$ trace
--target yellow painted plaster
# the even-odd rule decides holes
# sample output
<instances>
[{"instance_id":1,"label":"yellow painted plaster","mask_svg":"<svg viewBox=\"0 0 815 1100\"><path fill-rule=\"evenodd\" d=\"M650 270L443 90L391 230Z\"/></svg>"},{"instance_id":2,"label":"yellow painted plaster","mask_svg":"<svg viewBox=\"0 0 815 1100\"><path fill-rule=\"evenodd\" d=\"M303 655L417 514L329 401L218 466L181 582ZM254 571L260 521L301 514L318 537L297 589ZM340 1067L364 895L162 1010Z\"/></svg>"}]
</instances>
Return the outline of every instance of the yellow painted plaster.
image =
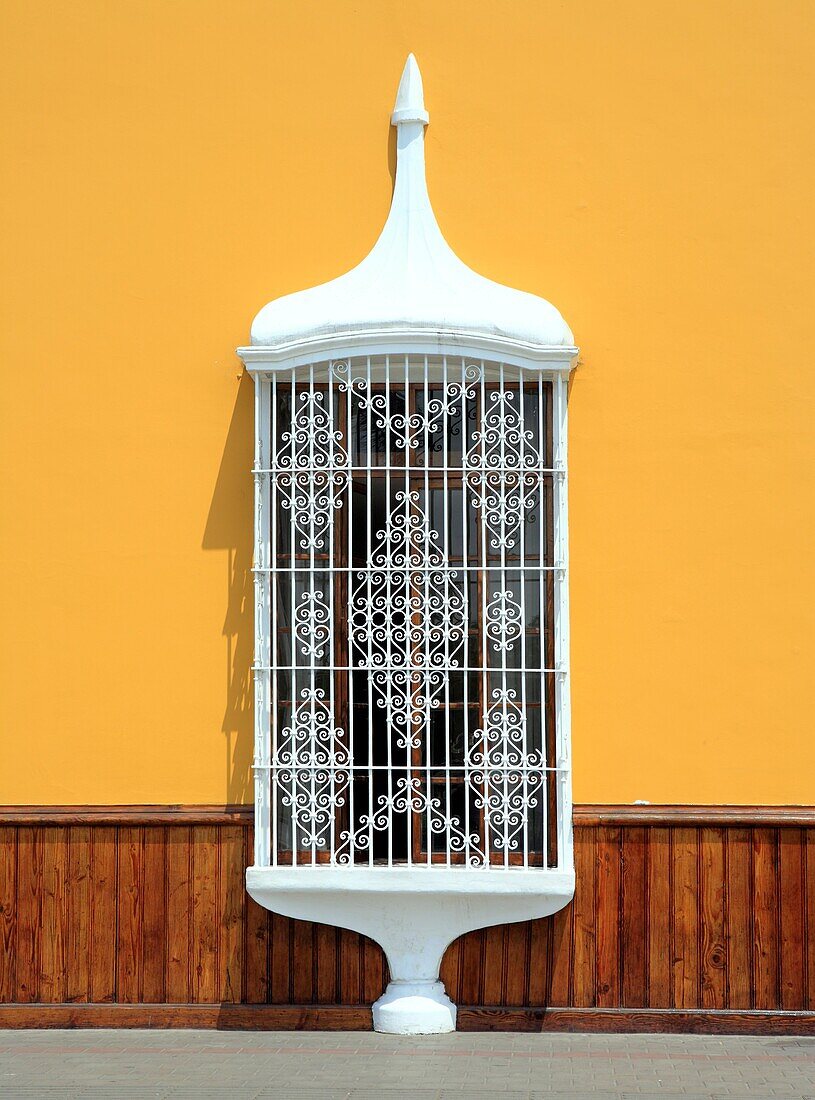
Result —
<instances>
[{"instance_id":1,"label":"yellow painted plaster","mask_svg":"<svg viewBox=\"0 0 815 1100\"><path fill-rule=\"evenodd\" d=\"M0 549L2 604L0 803L212 802L248 799L250 744L250 390L232 348L247 341L251 317L269 298L326 280L358 262L376 238L389 204L392 154L388 116L405 55L413 49L422 67L429 111L428 171L435 208L451 246L479 272L551 298L572 326L583 353L570 396L575 799L582 801L815 802L814 632L815 194L815 6L808 0L667 3L650 0L410 0L228 0L5 0L0 18L2 122L2 529Z\"/></svg>"}]
</instances>

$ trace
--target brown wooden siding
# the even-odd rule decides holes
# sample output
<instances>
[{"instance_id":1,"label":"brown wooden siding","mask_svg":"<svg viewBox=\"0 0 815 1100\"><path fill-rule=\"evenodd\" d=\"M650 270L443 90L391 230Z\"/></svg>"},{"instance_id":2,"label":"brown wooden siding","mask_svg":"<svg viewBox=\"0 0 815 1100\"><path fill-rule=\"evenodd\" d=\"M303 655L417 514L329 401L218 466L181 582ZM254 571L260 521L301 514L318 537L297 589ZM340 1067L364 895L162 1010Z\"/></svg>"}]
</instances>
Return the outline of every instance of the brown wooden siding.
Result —
<instances>
[{"instance_id":1,"label":"brown wooden siding","mask_svg":"<svg viewBox=\"0 0 815 1100\"><path fill-rule=\"evenodd\" d=\"M443 979L469 1026L519 1026L541 1018L539 1009L562 1010L560 1019L580 1019L572 1010L595 1010L596 1021L614 1011L678 1010L670 1019L696 1019L694 1013L815 1012L815 812L756 810L751 826L747 811L654 809L593 808L576 810L575 842L577 889L574 903L553 918L472 932L448 948L442 968ZM380 948L357 933L283 918L260 909L243 890L244 868L251 859L251 818L245 811L159 810L30 810L0 810L0 1003L7 1005L298 1006L309 1020L308 1006L366 1006L379 996L388 978Z\"/></svg>"}]
</instances>

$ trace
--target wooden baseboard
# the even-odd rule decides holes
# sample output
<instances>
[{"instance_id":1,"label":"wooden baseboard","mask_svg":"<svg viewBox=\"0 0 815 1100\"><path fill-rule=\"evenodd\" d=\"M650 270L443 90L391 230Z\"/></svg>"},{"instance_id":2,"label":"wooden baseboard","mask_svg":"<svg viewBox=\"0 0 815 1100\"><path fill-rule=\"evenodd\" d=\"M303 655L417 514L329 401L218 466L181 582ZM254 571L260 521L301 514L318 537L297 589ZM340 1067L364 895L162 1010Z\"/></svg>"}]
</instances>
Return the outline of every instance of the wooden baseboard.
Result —
<instances>
[{"instance_id":1,"label":"wooden baseboard","mask_svg":"<svg viewBox=\"0 0 815 1100\"><path fill-rule=\"evenodd\" d=\"M306 1031L371 1031L371 1012L368 1006L312 1006L141 1004L0 1004L0 1029L68 1029L87 1028ZM458 1030L462 1032L491 1031L497 1032L650 1033L815 1036L815 1012L779 1011L583 1009L490 1008L463 1006L458 1009Z\"/></svg>"},{"instance_id":2,"label":"wooden baseboard","mask_svg":"<svg viewBox=\"0 0 815 1100\"><path fill-rule=\"evenodd\" d=\"M815 1012L800 1011L635 1009L559 1008L546 1009L461 1007L458 1011L458 1031L633 1033L765 1035L815 1035Z\"/></svg>"},{"instance_id":3,"label":"wooden baseboard","mask_svg":"<svg viewBox=\"0 0 815 1100\"><path fill-rule=\"evenodd\" d=\"M372 1025L370 1006L316 1005L294 1006L219 1004L203 1005L181 1004L33 1004L0 1004L0 1029L76 1028L201 1029L228 1030L310 1031L368 1031Z\"/></svg>"}]
</instances>

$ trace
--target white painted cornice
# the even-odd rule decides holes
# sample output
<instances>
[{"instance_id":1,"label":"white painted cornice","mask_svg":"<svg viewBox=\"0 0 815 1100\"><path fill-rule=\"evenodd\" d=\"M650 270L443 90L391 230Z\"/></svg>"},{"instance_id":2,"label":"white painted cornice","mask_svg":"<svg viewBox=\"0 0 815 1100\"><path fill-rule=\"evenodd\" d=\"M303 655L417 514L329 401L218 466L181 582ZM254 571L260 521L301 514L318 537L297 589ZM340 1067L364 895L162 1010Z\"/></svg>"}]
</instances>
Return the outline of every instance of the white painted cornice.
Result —
<instances>
[{"instance_id":1,"label":"white painted cornice","mask_svg":"<svg viewBox=\"0 0 815 1100\"><path fill-rule=\"evenodd\" d=\"M291 363L302 355L329 354L341 348L376 347L393 352L395 343L457 349L481 349L513 363L570 361L576 354L572 333L557 309L543 298L496 283L474 272L458 258L445 241L435 217L427 191L424 154L424 130L429 118L424 103L421 76L413 54L409 56L402 75L391 122L397 127L397 170L391 209L381 235L370 254L353 270L327 283L271 301L257 314L251 329L251 347L238 349L239 356L257 371L258 364Z\"/></svg>"}]
</instances>

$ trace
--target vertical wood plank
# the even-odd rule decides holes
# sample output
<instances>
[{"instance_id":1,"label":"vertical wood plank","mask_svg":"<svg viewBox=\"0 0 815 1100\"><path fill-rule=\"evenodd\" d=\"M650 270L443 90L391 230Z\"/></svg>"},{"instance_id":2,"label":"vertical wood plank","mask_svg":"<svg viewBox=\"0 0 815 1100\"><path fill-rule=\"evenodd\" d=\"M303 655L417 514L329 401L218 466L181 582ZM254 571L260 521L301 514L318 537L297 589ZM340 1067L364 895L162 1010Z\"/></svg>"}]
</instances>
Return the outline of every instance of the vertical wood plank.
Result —
<instances>
[{"instance_id":1,"label":"vertical wood plank","mask_svg":"<svg viewBox=\"0 0 815 1100\"><path fill-rule=\"evenodd\" d=\"M373 940L367 939L364 941L363 956L363 1003L370 1003L379 998L384 991L387 982L383 952Z\"/></svg>"},{"instance_id":2,"label":"vertical wood plank","mask_svg":"<svg viewBox=\"0 0 815 1100\"><path fill-rule=\"evenodd\" d=\"M571 988L573 925L573 903L551 916L550 954L551 958L549 980L548 1003L554 1007L569 1006L572 1002Z\"/></svg>"},{"instance_id":3,"label":"vertical wood plank","mask_svg":"<svg viewBox=\"0 0 815 1100\"><path fill-rule=\"evenodd\" d=\"M815 828L807 828L806 833L806 847L804 853L804 863L806 919L805 929L806 945L806 1006L811 1011L815 1010Z\"/></svg>"},{"instance_id":4,"label":"vertical wood plank","mask_svg":"<svg viewBox=\"0 0 815 1100\"><path fill-rule=\"evenodd\" d=\"M291 919L271 913L271 999L274 1004L292 1003L291 959L293 928L294 923ZM357 956L359 949L359 937L356 936Z\"/></svg>"},{"instance_id":5,"label":"vertical wood plank","mask_svg":"<svg viewBox=\"0 0 815 1100\"><path fill-rule=\"evenodd\" d=\"M753 966L752 962L753 942L752 918L753 904L752 879L752 837L750 828L728 828L726 842L727 888L726 890L728 1007L732 1009L753 1008Z\"/></svg>"},{"instance_id":6,"label":"vertical wood plank","mask_svg":"<svg viewBox=\"0 0 815 1100\"><path fill-rule=\"evenodd\" d=\"M503 1003L510 1006L521 1006L527 1003L528 997L530 950L530 922L517 922L507 926L505 942L504 981Z\"/></svg>"},{"instance_id":7,"label":"vertical wood plank","mask_svg":"<svg viewBox=\"0 0 815 1100\"><path fill-rule=\"evenodd\" d=\"M17 851L18 829L13 826L0 827L0 1003L14 1002L15 998L16 982L15 964L17 953Z\"/></svg>"},{"instance_id":8,"label":"vertical wood plank","mask_svg":"<svg viewBox=\"0 0 815 1100\"><path fill-rule=\"evenodd\" d=\"M118 927L117 874L118 852L118 829L114 826L95 826L90 833L91 863L90 964L90 1000L95 1003L110 1003L116 1000L116 988Z\"/></svg>"},{"instance_id":9,"label":"vertical wood plank","mask_svg":"<svg viewBox=\"0 0 815 1100\"><path fill-rule=\"evenodd\" d=\"M297 1004L312 1004L314 1000L314 937L316 925L308 921L296 920L294 924L293 935L293 955L294 963L292 977L293 1002Z\"/></svg>"},{"instance_id":10,"label":"vertical wood plank","mask_svg":"<svg viewBox=\"0 0 815 1100\"><path fill-rule=\"evenodd\" d=\"M548 992L550 985L550 961L551 957L550 944L552 928L552 918L544 918L530 922L530 939L528 993L528 1004L532 1007L546 1007Z\"/></svg>"},{"instance_id":11,"label":"vertical wood plank","mask_svg":"<svg viewBox=\"0 0 815 1100\"><path fill-rule=\"evenodd\" d=\"M673 936L673 1006L677 1008L691 1008L699 1005L699 934L698 905L698 838L696 829L681 827L674 830L672 841L672 874L674 923Z\"/></svg>"},{"instance_id":12,"label":"vertical wood plank","mask_svg":"<svg viewBox=\"0 0 815 1100\"><path fill-rule=\"evenodd\" d=\"M16 1001L21 1002L33 1002L39 999L40 939L42 924L43 828L25 826L20 828L18 840L18 927L16 973L17 990Z\"/></svg>"},{"instance_id":13,"label":"vertical wood plank","mask_svg":"<svg viewBox=\"0 0 815 1100\"><path fill-rule=\"evenodd\" d=\"M620 959L621 871L621 830L613 825L598 828L597 837L597 915L596 919L597 965L597 1005L601 1007L618 1007L621 1002Z\"/></svg>"},{"instance_id":14,"label":"vertical wood plank","mask_svg":"<svg viewBox=\"0 0 815 1100\"><path fill-rule=\"evenodd\" d=\"M124 1003L138 1003L141 999L141 990L143 967L143 937L142 933L144 832L143 827L119 827L119 838L117 897L118 903L117 972L117 1001Z\"/></svg>"},{"instance_id":15,"label":"vertical wood plank","mask_svg":"<svg viewBox=\"0 0 815 1100\"><path fill-rule=\"evenodd\" d=\"M462 963L457 1003L468 1005L478 1005L483 1003L483 985L485 936L483 931L475 931L466 934L463 938L462 945Z\"/></svg>"},{"instance_id":16,"label":"vertical wood plank","mask_svg":"<svg viewBox=\"0 0 815 1100\"><path fill-rule=\"evenodd\" d=\"M623 830L621 959L622 971L622 1002L625 1007L644 1007L648 1004L647 989L647 829L643 827L628 827Z\"/></svg>"},{"instance_id":17,"label":"vertical wood plank","mask_svg":"<svg viewBox=\"0 0 815 1100\"><path fill-rule=\"evenodd\" d=\"M253 1004L269 1003L271 999L271 913L259 905L247 894L245 901L244 917L245 921L242 1003ZM242 867L249 865L254 862L254 831L251 825L243 830L243 844Z\"/></svg>"},{"instance_id":18,"label":"vertical wood plank","mask_svg":"<svg viewBox=\"0 0 815 1100\"><path fill-rule=\"evenodd\" d=\"M805 989L806 959L804 936L806 899L805 894L804 865L805 833L799 828L781 828L779 833L780 881L781 988L781 1008L792 1010L804 1010L806 1002Z\"/></svg>"},{"instance_id":19,"label":"vertical wood plank","mask_svg":"<svg viewBox=\"0 0 815 1100\"><path fill-rule=\"evenodd\" d=\"M209 1004L217 1000L217 927L218 866L217 829L213 826L193 826L193 836L192 943L193 947L192 996L193 1003Z\"/></svg>"},{"instance_id":20,"label":"vertical wood plank","mask_svg":"<svg viewBox=\"0 0 815 1100\"><path fill-rule=\"evenodd\" d=\"M777 830L770 828L755 828L753 832L753 869L754 887L753 932L754 950L753 954L755 1003L756 1009L774 1009L780 1005L779 987L778 873Z\"/></svg>"},{"instance_id":21,"label":"vertical wood plank","mask_svg":"<svg viewBox=\"0 0 815 1100\"><path fill-rule=\"evenodd\" d=\"M447 948L443 958L440 970L440 980L444 983L447 994L452 998L451 990L458 989L462 950L461 936Z\"/></svg>"},{"instance_id":22,"label":"vertical wood plank","mask_svg":"<svg viewBox=\"0 0 815 1100\"><path fill-rule=\"evenodd\" d=\"M671 1006L673 989L672 976L671 917L672 830L667 827L656 827L649 830L648 854L648 1005L652 1008L667 1008Z\"/></svg>"},{"instance_id":23,"label":"vertical wood plank","mask_svg":"<svg viewBox=\"0 0 815 1100\"><path fill-rule=\"evenodd\" d=\"M700 831L701 850L700 857L701 981L702 1008L723 1009L727 1004L727 979L726 966L727 960L725 918L725 833L724 829L704 827Z\"/></svg>"},{"instance_id":24,"label":"vertical wood plank","mask_svg":"<svg viewBox=\"0 0 815 1100\"><path fill-rule=\"evenodd\" d=\"M66 875L66 896L67 908L66 931L66 1001L79 1003L87 1002L90 995L91 873L91 829L86 826L76 826L68 829L68 863Z\"/></svg>"},{"instance_id":25,"label":"vertical wood plank","mask_svg":"<svg viewBox=\"0 0 815 1100\"><path fill-rule=\"evenodd\" d=\"M341 929L339 935L339 949L340 953L339 968L341 1000L343 1004L354 1005L364 1003L361 976L362 937L358 934L346 929Z\"/></svg>"},{"instance_id":26,"label":"vertical wood plank","mask_svg":"<svg viewBox=\"0 0 815 1100\"><path fill-rule=\"evenodd\" d=\"M67 864L67 830L58 826L49 826L43 829L42 920L40 952L39 995L38 1000L48 1003L64 1002L66 991L66 954L65 931L66 922L65 875Z\"/></svg>"},{"instance_id":27,"label":"vertical wood plank","mask_svg":"<svg viewBox=\"0 0 815 1100\"><path fill-rule=\"evenodd\" d=\"M337 1002L338 970L337 947L337 929L329 925L317 924L314 930L314 952L315 956L314 979L314 1002L320 1004L331 1004ZM369 948L374 945L365 944L364 950L364 972L363 981L367 986L367 973L369 962L369 956L373 954Z\"/></svg>"},{"instance_id":28,"label":"vertical wood plank","mask_svg":"<svg viewBox=\"0 0 815 1100\"><path fill-rule=\"evenodd\" d=\"M574 904L574 957L573 968L574 1003L576 1007L591 1007L595 1005L596 991L596 929L595 925L596 903L596 866L595 829L588 827L575 827L574 835L576 886Z\"/></svg>"},{"instance_id":29,"label":"vertical wood plank","mask_svg":"<svg viewBox=\"0 0 815 1100\"><path fill-rule=\"evenodd\" d=\"M481 984L481 1004L495 1006L505 1004L504 973L505 939L507 929L502 926L494 926L485 929L483 933L483 972Z\"/></svg>"},{"instance_id":30,"label":"vertical wood plank","mask_svg":"<svg viewBox=\"0 0 815 1100\"><path fill-rule=\"evenodd\" d=\"M143 963L142 1000L146 1003L162 1003L166 998L167 944L167 868L166 829L162 826L149 826L144 829L143 910Z\"/></svg>"},{"instance_id":31,"label":"vertical wood plank","mask_svg":"<svg viewBox=\"0 0 815 1100\"><path fill-rule=\"evenodd\" d=\"M280 1003L272 997L271 976L272 926L272 913L260 906L252 898L246 897L246 949L244 1002L249 1004Z\"/></svg>"},{"instance_id":32,"label":"vertical wood plank","mask_svg":"<svg viewBox=\"0 0 815 1100\"><path fill-rule=\"evenodd\" d=\"M220 919L218 953L219 967L219 984L218 1001L228 1003L240 1003L243 996L243 973L245 910L247 896L244 883L244 848L245 830L240 826L223 826L219 831L220 869L220 886L219 907Z\"/></svg>"},{"instance_id":33,"label":"vertical wood plank","mask_svg":"<svg viewBox=\"0 0 815 1100\"><path fill-rule=\"evenodd\" d=\"M806 957L807 975L807 1006L809 1010L815 1010L815 829L807 829L806 834L805 865L806 919L805 931L807 947Z\"/></svg>"},{"instance_id":34,"label":"vertical wood plank","mask_svg":"<svg viewBox=\"0 0 815 1100\"><path fill-rule=\"evenodd\" d=\"M174 826L168 830L166 841L167 881L167 949L165 986L167 999L172 1003L190 1003L192 992L192 829L188 826Z\"/></svg>"}]
</instances>

